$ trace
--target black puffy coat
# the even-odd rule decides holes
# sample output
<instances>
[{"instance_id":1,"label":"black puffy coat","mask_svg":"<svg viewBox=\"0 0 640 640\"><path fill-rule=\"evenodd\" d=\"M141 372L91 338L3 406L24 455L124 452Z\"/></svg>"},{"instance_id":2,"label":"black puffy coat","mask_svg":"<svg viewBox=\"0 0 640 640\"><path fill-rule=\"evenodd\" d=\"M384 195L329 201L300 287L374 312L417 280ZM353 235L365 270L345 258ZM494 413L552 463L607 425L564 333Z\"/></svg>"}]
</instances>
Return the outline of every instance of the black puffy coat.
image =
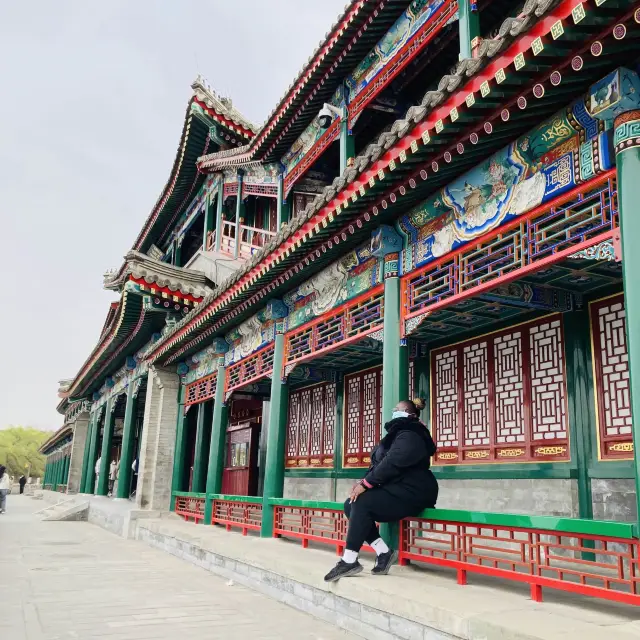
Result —
<instances>
[{"instance_id":1,"label":"black puffy coat","mask_svg":"<svg viewBox=\"0 0 640 640\"><path fill-rule=\"evenodd\" d=\"M436 446L428 429L416 418L408 417L394 419L385 424L386 435L372 452L370 469L364 479L366 485L383 488L389 494L407 504L409 508L417 512L425 508L434 507L438 496L438 486L436 478L430 470L430 458L436 453Z\"/></svg>"}]
</instances>

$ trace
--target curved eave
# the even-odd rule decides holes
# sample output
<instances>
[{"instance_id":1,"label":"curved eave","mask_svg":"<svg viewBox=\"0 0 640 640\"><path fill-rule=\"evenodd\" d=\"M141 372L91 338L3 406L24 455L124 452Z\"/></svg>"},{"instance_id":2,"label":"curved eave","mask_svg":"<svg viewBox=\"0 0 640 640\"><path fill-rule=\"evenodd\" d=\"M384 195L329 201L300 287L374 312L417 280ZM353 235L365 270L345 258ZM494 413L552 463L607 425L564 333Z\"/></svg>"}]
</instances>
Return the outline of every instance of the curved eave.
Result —
<instances>
[{"instance_id":1,"label":"curved eave","mask_svg":"<svg viewBox=\"0 0 640 640\"><path fill-rule=\"evenodd\" d=\"M40 454L46 455L52 450L59 441L66 437L73 432L73 427L70 425L65 425L57 430L38 450Z\"/></svg>"},{"instance_id":2,"label":"curved eave","mask_svg":"<svg viewBox=\"0 0 640 640\"><path fill-rule=\"evenodd\" d=\"M205 175L199 172L196 164L197 158L208 152L210 147L209 132L209 127L195 115L191 108L196 98L192 98L187 109L179 146L169 179L132 248L145 253L152 244L160 241L197 193L205 179Z\"/></svg>"},{"instance_id":3,"label":"curved eave","mask_svg":"<svg viewBox=\"0 0 640 640\"><path fill-rule=\"evenodd\" d=\"M124 363L126 356L135 353L147 343L153 333L160 330L164 326L165 314L157 312L148 312L143 309L143 297L125 292L122 297L118 311L110 327L103 335L89 358L85 363L70 388L68 398L73 399L80 399L84 398L101 386L105 378L113 373Z\"/></svg>"},{"instance_id":4,"label":"curved eave","mask_svg":"<svg viewBox=\"0 0 640 640\"><path fill-rule=\"evenodd\" d=\"M615 39L612 32L617 20L626 23L628 38L640 38L640 26L633 20L633 11L624 12L628 4L591 7L575 24L571 11L582 3L577 0L550 1L537 0L529 16L516 21L507 18L496 41L486 43L479 59L462 61L457 73L443 77L438 92L428 92L420 105L412 106L403 120L399 120L373 144L298 217L244 267L227 280L154 349L149 358L168 364L201 348L204 340L213 338L223 327L246 316L250 309L287 289L337 258L331 247L339 244L343 252L370 237L373 226L395 218L569 102L612 69L623 63L628 45ZM548 80L554 71L566 75L565 85L553 86ZM595 37L602 43L602 53L595 58L588 50ZM551 28L562 20L564 35L552 40ZM534 56L530 49L537 38L543 38L544 49ZM532 89L537 82L549 87L539 98L532 95ZM578 72L572 70L572 59L580 54L585 62ZM531 107L520 111L515 102L525 95ZM523 68L515 69L515 59L522 53L528 61ZM484 99L479 92L486 81L490 90ZM476 95L471 107L465 103L470 93ZM512 115L503 122L504 108ZM486 123L490 124L494 133L485 132Z\"/></svg>"},{"instance_id":5,"label":"curved eave","mask_svg":"<svg viewBox=\"0 0 640 640\"><path fill-rule=\"evenodd\" d=\"M237 155L225 155L221 162L207 157L200 158L201 170L213 171L223 165L235 165L254 160L269 161L280 159L316 116L322 105L330 99L344 79L363 59L406 9L406 0L355 0L347 8L318 50L312 56L251 143L249 150L241 149Z\"/></svg>"}]
</instances>

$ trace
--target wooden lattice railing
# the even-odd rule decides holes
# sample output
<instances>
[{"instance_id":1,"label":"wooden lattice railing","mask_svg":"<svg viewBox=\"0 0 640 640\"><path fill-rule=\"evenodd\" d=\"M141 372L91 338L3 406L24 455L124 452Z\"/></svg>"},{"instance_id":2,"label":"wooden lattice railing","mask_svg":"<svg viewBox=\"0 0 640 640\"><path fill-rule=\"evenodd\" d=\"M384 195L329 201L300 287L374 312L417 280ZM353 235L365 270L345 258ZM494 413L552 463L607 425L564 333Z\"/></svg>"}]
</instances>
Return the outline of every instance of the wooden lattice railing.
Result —
<instances>
[{"instance_id":1,"label":"wooden lattice railing","mask_svg":"<svg viewBox=\"0 0 640 640\"><path fill-rule=\"evenodd\" d=\"M260 530L262 522L262 498L249 497L245 496L233 496L213 494L208 496L208 499L212 500L212 524L217 524L224 525L229 531L233 528L241 528L243 535L247 535L249 530Z\"/></svg>"},{"instance_id":2,"label":"wooden lattice railing","mask_svg":"<svg viewBox=\"0 0 640 640\"><path fill-rule=\"evenodd\" d=\"M309 322L287 333L285 340L285 371L287 366L296 364L360 339L382 327L384 308L384 285L379 285L363 295L342 305L331 312Z\"/></svg>"},{"instance_id":3,"label":"wooden lattice railing","mask_svg":"<svg viewBox=\"0 0 640 640\"><path fill-rule=\"evenodd\" d=\"M581 249L611 238L614 230L618 225L617 191L615 169L564 195L557 200L544 205L491 233L448 254L444 257L408 274L402 279L404 324L403 329L407 334L407 320L467 297L473 296L498 285L523 276L564 258Z\"/></svg>"},{"instance_id":4,"label":"wooden lattice railing","mask_svg":"<svg viewBox=\"0 0 640 640\"><path fill-rule=\"evenodd\" d=\"M182 517L187 521L193 520L196 523L204 520L206 499L205 494L181 492L173 492L174 500L174 512Z\"/></svg>"},{"instance_id":5,"label":"wooden lattice railing","mask_svg":"<svg viewBox=\"0 0 640 640\"><path fill-rule=\"evenodd\" d=\"M640 545L632 524L551 517L431 509L416 517L403 520L400 527L399 556L401 564L416 561L455 569L459 585L466 584L468 573L478 573L530 585L532 599L542 602L542 588L546 587L640 606ZM300 539L305 548L310 541L334 546L338 554L343 552L348 523L341 503L272 499L268 503L274 507L274 536Z\"/></svg>"},{"instance_id":6,"label":"wooden lattice railing","mask_svg":"<svg viewBox=\"0 0 640 640\"><path fill-rule=\"evenodd\" d=\"M187 406L206 401L215 397L217 377L217 373L215 371L214 373L201 379L186 385L185 390L185 405Z\"/></svg>"},{"instance_id":7,"label":"wooden lattice railing","mask_svg":"<svg viewBox=\"0 0 640 640\"><path fill-rule=\"evenodd\" d=\"M274 344L272 343L249 356L227 367L225 392L227 396L233 391L253 382L255 382L271 374L273 370Z\"/></svg>"}]
</instances>

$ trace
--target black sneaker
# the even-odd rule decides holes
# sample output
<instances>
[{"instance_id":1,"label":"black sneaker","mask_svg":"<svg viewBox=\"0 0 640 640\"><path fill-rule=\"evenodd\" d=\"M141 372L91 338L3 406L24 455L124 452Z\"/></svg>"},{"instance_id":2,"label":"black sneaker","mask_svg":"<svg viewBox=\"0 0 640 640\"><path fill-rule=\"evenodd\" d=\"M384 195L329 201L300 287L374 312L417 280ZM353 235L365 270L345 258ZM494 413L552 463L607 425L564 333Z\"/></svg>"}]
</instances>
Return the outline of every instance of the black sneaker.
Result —
<instances>
[{"instance_id":1,"label":"black sneaker","mask_svg":"<svg viewBox=\"0 0 640 640\"><path fill-rule=\"evenodd\" d=\"M357 560L353 563L347 563L341 559L336 565L324 578L324 582L334 582L343 577L347 577L356 575L363 571L363 567Z\"/></svg>"},{"instance_id":2,"label":"black sneaker","mask_svg":"<svg viewBox=\"0 0 640 640\"><path fill-rule=\"evenodd\" d=\"M388 552L378 555L376 558L375 566L372 570L372 574L377 575L387 575L392 565L395 564L398 558L398 552L395 550L389 550Z\"/></svg>"}]
</instances>

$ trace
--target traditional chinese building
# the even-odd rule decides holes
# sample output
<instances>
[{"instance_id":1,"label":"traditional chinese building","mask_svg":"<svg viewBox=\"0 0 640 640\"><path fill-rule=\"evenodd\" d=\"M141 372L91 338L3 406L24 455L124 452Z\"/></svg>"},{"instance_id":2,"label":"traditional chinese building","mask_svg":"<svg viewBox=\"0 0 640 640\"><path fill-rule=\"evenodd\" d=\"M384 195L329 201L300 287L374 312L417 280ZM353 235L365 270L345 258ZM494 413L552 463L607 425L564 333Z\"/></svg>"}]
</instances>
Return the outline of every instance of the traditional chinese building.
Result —
<instances>
[{"instance_id":1,"label":"traditional chinese building","mask_svg":"<svg viewBox=\"0 0 640 640\"><path fill-rule=\"evenodd\" d=\"M167 182L122 266L105 277L105 287L117 293L94 350L62 392L66 426L45 446L54 473L62 458L63 476L52 479L74 491L106 495L109 461L120 461L116 496L135 499L140 508L174 510L194 520L260 530L264 536L302 533L285 521L298 518L305 501L338 502L363 471L397 400L419 395L429 401L422 417L439 445L433 466L441 487L439 507L636 522L637 515L633 414L640 412L640 390L632 394L632 367L639 368L640 296L633 282L640 271L640 223L634 213L640 193L640 85L634 51L640 34L640 12L630 2L611 0L501 0L472 4L467 0L353 0L259 129L199 79L186 113L176 158Z\"/></svg>"}]
</instances>

